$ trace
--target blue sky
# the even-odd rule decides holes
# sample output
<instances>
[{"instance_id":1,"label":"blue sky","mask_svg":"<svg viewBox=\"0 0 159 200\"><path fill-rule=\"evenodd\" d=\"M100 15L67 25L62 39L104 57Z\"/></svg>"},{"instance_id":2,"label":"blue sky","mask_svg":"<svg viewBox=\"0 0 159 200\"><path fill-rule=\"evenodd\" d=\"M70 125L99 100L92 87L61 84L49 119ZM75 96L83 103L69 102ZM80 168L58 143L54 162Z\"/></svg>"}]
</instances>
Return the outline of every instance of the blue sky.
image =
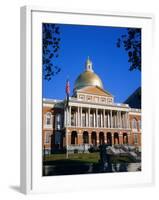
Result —
<instances>
[{"instance_id":1,"label":"blue sky","mask_svg":"<svg viewBox=\"0 0 159 200\"><path fill-rule=\"evenodd\" d=\"M55 63L61 68L61 72L57 75L53 76L51 81L43 80L43 98L64 99L66 95L65 92L66 79L69 77L71 92L73 89L75 81L79 74L83 72L85 68L85 62L88 56L89 56L93 63L93 68L94 72L98 74L102 81L105 89L113 95L115 96L115 102L121 102L125 101L128 96L141 85L141 73L138 71L129 71L129 66L127 52L122 48L116 48L116 42L119 37L126 32L126 28L108 27L94 26L72 25L68 25L60 24L60 35L61 41L60 45L59 56L56 60Z\"/></svg>"}]
</instances>

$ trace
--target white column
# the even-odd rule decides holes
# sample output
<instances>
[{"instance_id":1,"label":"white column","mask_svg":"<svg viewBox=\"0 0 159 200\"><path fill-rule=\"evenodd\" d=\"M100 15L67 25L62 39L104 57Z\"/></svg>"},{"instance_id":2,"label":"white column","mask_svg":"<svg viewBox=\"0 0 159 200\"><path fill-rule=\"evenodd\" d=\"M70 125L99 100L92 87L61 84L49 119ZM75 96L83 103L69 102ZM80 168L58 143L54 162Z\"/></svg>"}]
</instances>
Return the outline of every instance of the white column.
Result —
<instances>
[{"instance_id":1,"label":"white column","mask_svg":"<svg viewBox=\"0 0 159 200\"><path fill-rule=\"evenodd\" d=\"M77 108L75 112L76 120L75 119L76 123L75 125L77 128L78 124L78 117Z\"/></svg>"},{"instance_id":2,"label":"white column","mask_svg":"<svg viewBox=\"0 0 159 200\"><path fill-rule=\"evenodd\" d=\"M108 118L106 110L105 111L105 127L108 128Z\"/></svg>"},{"instance_id":3,"label":"white column","mask_svg":"<svg viewBox=\"0 0 159 200\"><path fill-rule=\"evenodd\" d=\"M124 124L124 128L126 128L126 113L124 113L123 118Z\"/></svg>"},{"instance_id":4,"label":"white column","mask_svg":"<svg viewBox=\"0 0 159 200\"><path fill-rule=\"evenodd\" d=\"M66 122L65 126L67 127L69 124L69 114L68 107L65 112L66 112L66 121L64 122Z\"/></svg>"},{"instance_id":5,"label":"white column","mask_svg":"<svg viewBox=\"0 0 159 200\"><path fill-rule=\"evenodd\" d=\"M110 127L113 128L112 117L112 109L110 112Z\"/></svg>"},{"instance_id":6,"label":"white column","mask_svg":"<svg viewBox=\"0 0 159 200\"><path fill-rule=\"evenodd\" d=\"M121 128L120 123L120 111L118 111L118 128Z\"/></svg>"},{"instance_id":7,"label":"white column","mask_svg":"<svg viewBox=\"0 0 159 200\"><path fill-rule=\"evenodd\" d=\"M120 128L120 111L118 111L118 128Z\"/></svg>"},{"instance_id":8,"label":"white column","mask_svg":"<svg viewBox=\"0 0 159 200\"><path fill-rule=\"evenodd\" d=\"M124 128L123 117L123 112L121 115L122 127L123 128Z\"/></svg>"},{"instance_id":9,"label":"white column","mask_svg":"<svg viewBox=\"0 0 159 200\"><path fill-rule=\"evenodd\" d=\"M105 110L103 108L103 127L105 127Z\"/></svg>"},{"instance_id":10,"label":"white column","mask_svg":"<svg viewBox=\"0 0 159 200\"><path fill-rule=\"evenodd\" d=\"M126 112L124 115L124 119L125 129L126 127Z\"/></svg>"},{"instance_id":11,"label":"white column","mask_svg":"<svg viewBox=\"0 0 159 200\"><path fill-rule=\"evenodd\" d=\"M98 109L96 109L96 126L98 129Z\"/></svg>"},{"instance_id":12,"label":"white column","mask_svg":"<svg viewBox=\"0 0 159 200\"><path fill-rule=\"evenodd\" d=\"M88 110L86 108L86 119L85 117L86 121L86 127L88 127Z\"/></svg>"},{"instance_id":13,"label":"white column","mask_svg":"<svg viewBox=\"0 0 159 200\"><path fill-rule=\"evenodd\" d=\"M120 110L120 128L123 128L122 123L122 115Z\"/></svg>"},{"instance_id":14,"label":"white column","mask_svg":"<svg viewBox=\"0 0 159 200\"><path fill-rule=\"evenodd\" d=\"M127 113L128 126L128 128L130 128L129 117L129 113Z\"/></svg>"},{"instance_id":15,"label":"white column","mask_svg":"<svg viewBox=\"0 0 159 200\"><path fill-rule=\"evenodd\" d=\"M80 127L82 127L82 108L81 106L80 113Z\"/></svg>"},{"instance_id":16,"label":"white column","mask_svg":"<svg viewBox=\"0 0 159 200\"><path fill-rule=\"evenodd\" d=\"M125 128L127 128L127 113L125 113Z\"/></svg>"},{"instance_id":17,"label":"white column","mask_svg":"<svg viewBox=\"0 0 159 200\"><path fill-rule=\"evenodd\" d=\"M117 117L115 112L114 119L115 128L117 128Z\"/></svg>"},{"instance_id":18,"label":"white column","mask_svg":"<svg viewBox=\"0 0 159 200\"><path fill-rule=\"evenodd\" d=\"M129 128L129 115L127 111L127 128Z\"/></svg>"},{"instance_id":19,"label":"white column","mask_svg":"<svg viewBox=\"0 0 159 200\"><path fill-rule=\"evenodd\" d=\"M117 110L117 128L119 128L119 112Z\"/></svg>"},{"instance_id":20,"label":"white column","mask_svg":"<svg viewBox=\"0 0 159 200\"><path fill-rule=\"evenodd\" d=\"M66 126L66 109L64 109L64 126Z\"/></svg>"},{"instance_id":21,"label":"white column","mask_svg":"<svg viewBox=\"0 0 159 200\"><path fill-rule=\"evenodd\" d=\"M71 105L69 108L69 124L71 127Z\"/></svg>"},{"instance_id":22,"label":"white column","mask_svg":"<svg viewBox=\"0 0 159 200\"><path fill-rule=\"evenodd\" d=\"M93 127L97 127L96 126L95 120L96 122L95 118L96 120L95 111L93 111L93 112Z\"/></svg>"},{"instance_id":23,"label":"white column","mask_svg":"<svg viewBox=\"0 0 159 200\"><path fill-rule=\"evenodd\" d=\"M123 122L122 115L122 111L121 113L121 128L123 128Z\"/></svg>"},{"instance_id":24,"label":"white column","mask_svg":"<svg viewBox=\"0 0 159 200\"><path fill-rule=\"evenodd\" d=\"M74 112L73 115L73 121L74 125L73 123L74 127L76 124L76 112Z\"/></svg>"},{"instance_id":25,"label":"white column","mask_svg":"<svg viewBox=\"0 0 159 200\"><path fill-rule=\"evenodd\" d=\"M85 112L85 124L87 128L87 109ZM85 107L85 109L86 109L86 108Z\"/></svg>"},{"instance_id":26,"label":"white column","mask_svg":"<svg viewBox=\"0 0 159 200\"><path fill-rule=\"evenodd\" d=\"M103 122L102 111L100 114L100 119L101 123L100 124L102 128L103 126Z\"/></svg>"},{"instance_id":27,"label":"white column","mask_svg":"<svg viewBox=\"0 0 159 200\"><path fill-rule=\"evenodd\" d=\"M79 106L77 109L77 125L79 128L79 118L80 120L79 113Z\"/></svg>"},{"instance_id":28,"label":"white column","mask_svg":"<svg viewBox=\"0 0 159 200\"><path fill-rule=\"evenodd\" d=\"M108 128L110 128L110 115L108 111Z\"/></svg>"},{"instance_id":29,"label":"white column","mask_svg":"<svg viewBox=\"0 0 159 200\"><path fill-rule=\"evenodd\" d=\"M90 127L90 108L88 108L88 127Z\"/></svg>"},{"instance_id":30,"label":"white column","mask_svg":"<svg viewBox=\"0 0 159 200\"><path fill-rule=\"evenodd\" d=\"M118 128L118 110L116 113L116 128Z\"/></svg>"}]
</instances>

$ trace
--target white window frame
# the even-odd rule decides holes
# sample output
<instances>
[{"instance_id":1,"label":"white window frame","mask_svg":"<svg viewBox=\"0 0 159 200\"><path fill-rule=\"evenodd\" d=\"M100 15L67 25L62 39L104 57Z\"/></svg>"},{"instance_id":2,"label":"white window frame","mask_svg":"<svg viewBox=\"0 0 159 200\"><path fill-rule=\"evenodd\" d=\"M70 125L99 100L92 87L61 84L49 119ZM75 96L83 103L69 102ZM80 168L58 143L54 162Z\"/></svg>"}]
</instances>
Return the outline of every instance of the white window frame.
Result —
<instances>
[{"instance_id":1,"label":"white window frame","mask_svg":"<svg viewBox=\"0 0 159 200\"><path fill-rule=\"evenodd\" d=\"M51 140L51 136L52 132L50 131L45 131L44 135L45 133L44 140L44 144L48 144L46 145L50 144ZM46 137L48 136L49 138L47 143L46 141Z\"/></svg>"},{"instance_id":2,"label":"white window frame","mask_svg":"<svg viewBox=\"0 0 159 200\"><path fill-rule=\"evenodd\" d=\"M53 114L52 116L51 112L48 112L44 114L44 128L49 128L47 129L53 128ZM50 124L47 124L47 118L49 114L50 116Z\"/></svg>"},{"instance_id":3,"label":"white window frame","mask_svg":"<svg viewBox=\"0 0 159 200\"><path fill-rule=\"evenodd\" d=\"M134 133L134 144L137 145L138 143L138 133Z\"/></svg>"},{"instance_id":4,"label":"white window frame","mask_svg":"<svg viewBox=\"0 0 159 200\"><path fill-rule=\"evenodd\" d=\"M131 121L132 125L132 131L136 133L137 131L138 133L138 127L137 129L138 125L138 120L135 119L137 118L133 118Z\"/></svg>"}]
</instances>

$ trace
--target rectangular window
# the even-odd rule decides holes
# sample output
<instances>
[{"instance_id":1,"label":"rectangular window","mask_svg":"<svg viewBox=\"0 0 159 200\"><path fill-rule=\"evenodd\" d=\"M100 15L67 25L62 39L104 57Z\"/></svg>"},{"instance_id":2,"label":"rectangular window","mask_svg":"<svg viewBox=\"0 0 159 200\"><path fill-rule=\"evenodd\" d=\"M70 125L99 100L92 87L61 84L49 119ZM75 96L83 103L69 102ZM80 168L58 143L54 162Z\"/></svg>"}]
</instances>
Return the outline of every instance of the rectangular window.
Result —
<instances>
[{"instance_id":1,"label":"rectangular window","mask_svg":"<svg viewBox=\"0 0 159 200\"><path fill-rule=\"evenodd\" d=\"M82 100L84 100L84 96L80 95L79 98Z\"/></svg>"},{"instance_id":2,"label":"rectangular window","mask_svg":"<svg viewBox=\"0 0 159 200\"><path fill-rule=\"evenodd\" d=\"M136 134L134 134L134 143L137 144L138 142L138 135Z\"/></svg>"},{"instance_id":3,"label":"rectangular window","mask_svg":"<svg viewBox=\"0 0 159 200\"><path fill-rule=\"evenodd\" d=\"M87 96L87 101L91 101L92 99L92 97L91 96Z\"/></svg>"},{"instance_id":4,"label":"rectangular window","mask_svg":"<svg viewBox=\"0 0 159 200\"><path fill-rule=\"evenodd\" d=\"M106 99L105 98L101 98L101 102L104 103L105 103Z\"/></svg>"},{"instance_id":5,"label":"rectangular window","mask_svg":"<svg viewBox=\"0 0 159 200\"><path fill-rule=\"evenodd\" d=\"M132 126L133 132L137 132L137 121L138 120L134 119L132 121Z\"/></svg>"},{"instance_id":6,"label":"rectangular window","mask_svg":"<svg viewBox=\"0 0 159 200\"><path fill-rule=\"evenodd\" d=\"M108 98L107 101L108 104L111 104L112 103L112 99L110 98Z\"/></svg>"},{"instance_id":7,"label":"rectangular window","mask_svg":"<svg viewBox=\"0 0 159 200\"><path fill-rule=\"evenodd\" d=\"M46 124L49 125L51 124L51 118L48 118L47 116Z\"/></svg>"},{"instance_id":8,"label":"rectangular window","mask_svg":"<svg viewBox=\"0 0 159 200\"><path fill-rule=\"evenodd\" d=\"M45 134L45 138L44 142L45 144L49 144L51 140L51 132L50 131L46 131Z\"/></svg>"}]
</instances>

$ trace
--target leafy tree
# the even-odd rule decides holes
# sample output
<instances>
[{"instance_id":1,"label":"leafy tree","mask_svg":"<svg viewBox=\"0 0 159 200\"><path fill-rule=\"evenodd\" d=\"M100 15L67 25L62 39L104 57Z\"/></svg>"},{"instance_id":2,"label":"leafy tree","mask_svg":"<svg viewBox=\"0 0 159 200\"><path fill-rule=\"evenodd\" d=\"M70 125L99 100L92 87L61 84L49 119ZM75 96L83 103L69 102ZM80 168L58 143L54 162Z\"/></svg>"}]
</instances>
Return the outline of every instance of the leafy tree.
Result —
<instances>
[{"instance_id":1,"label":"leafy tree","mask_svg":"<svg viewBox=\"0 0 159 200\"><path fill-rule=\"evenodd\" d=\"M141 71L141 29L139 28L127 28L127 34L122 35L121 37L117 39L117 47L120 48L123 44L124 49L127 51L128 55L128 61L130 64L129 70L131 71L137 69L140 71Z\"/></svg>"},{"instance_id":2,"label":"leafy tree","mask_svg":"<svg viewBox=\"0 0 159 200\"><path fill-rule=\"evenodd\" d=\"M52 76L59 73L61 70L61 68L56 65L55 64L55 59L58 58L59 54L60 42L60 35L59 26L55 24L53 24L43 23L42 29L43 33L42 37L43 47L42 51L43 53L42 57L43 67L43 73L44 79L49 80L51 80Z\"/></svg>"}]
</instances>

